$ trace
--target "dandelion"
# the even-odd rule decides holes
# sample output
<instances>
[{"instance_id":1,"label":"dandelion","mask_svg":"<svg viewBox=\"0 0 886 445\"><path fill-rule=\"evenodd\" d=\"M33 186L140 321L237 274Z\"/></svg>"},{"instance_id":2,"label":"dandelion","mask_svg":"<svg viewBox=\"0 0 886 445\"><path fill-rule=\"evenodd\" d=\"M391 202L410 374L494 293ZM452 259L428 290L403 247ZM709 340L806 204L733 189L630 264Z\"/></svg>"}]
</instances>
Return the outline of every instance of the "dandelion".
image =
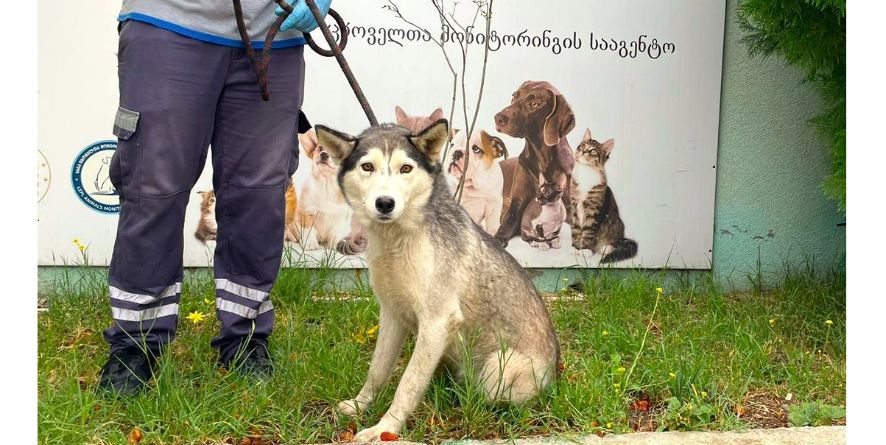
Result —
<instances>
[{"instance_id":1,"label":"dandelion","mask_svg":"<svg viewBox=\"0 0 886 445\"><path fill-rule=\"evenodd\" d=\"M674 372L670 372L669 374L669 378L672 380L674 380L676 378L676 374Z\"/></svg>"},{"instance_id":2,"label":"dandelion","mask_svg":"<svg viewBox=\"0 0 886 445\"><path fill-rule=\"evenodd\" d=\"M601 333L602 336L608 336L609 334L610 333L606 330L603 330Z\"/></svg>"},{"instance_id":3,"label":"dandelion","mask_svg":"<svg viewBox=\"0 0 886 445\"><path fill-rule=\"evenodd\" d=\"M704 391L701 391L701 397L703 400L708 398L708 393Z\"/></svg>"},{"instance_id":4,"label":"dandelion","mask_svg":"<svg viewBox=\"0 0 886 445\"><path fill-rule=\"evenodd\" d=\"M612 422L607 422L606 426L608 430L609 429L612 429L613 425Z\"/></svg>"},{"instance_id":5,"label":"dandelion","mask_svg":"<svg viewBox=\"0 0 886 445\"><path fill-rule=\"evenodd\" d=\"M617 373L620 374L624 374L626 372L626 368L622 367L620 367L617 369Z\"/></svg>"},{"instance_id":6,"label":"dandelion","mask_svg":"<svg viewBox=\"0 0 886 445\"><path fill-rule=\"evenodd\" d=\"M74 238L72 242L72 244L76 245L80 245L81 243L79 239L80 238Z\"/></svg>"},{"instance_id":7,"label":"dandelion","mask_svg":"<svg viewBox=\"0 0 886 445\"><path fill-rule=\"evenodd\" d=\"M375 325L375 326L367 330L366 333L369 339L374 339L376 336L379 329L379 325Z\"/></svg>"},{"instance_id":8,"label":"dandelion","mask_svg":"<svg viewBox=\"0 0 886 445\"><path fill-rule=\"evenodd\" d=\"M663 288L659 287L658 287L655 289L658 294L662 294L663 292Z\"/></svg>"},{"instance_id":9,"label":"dandelion","mask_svg":"<svg viewBox=\"0 0 886 445\"><path fill-rule=\"evenodd\" d=\"M776 320L774 319L769 319L769 321L768 321L770 326L774 326L776 322Z\"/></svg>"},{"instance_id":10,"label":"dandelion","mask_svg":"<svg viewBox=\"0 0 886 445\"><path fill-rule=\"evenodd\" d=\"M202 312L194 311L189 314L186 318L192 322L193 324L197 324L201 322L205 319L206 315Z\"/></svg>"},{"instance_id":11,"label":"dandelion","mask_svg":"<svg viewBox=\"0 0 886 445\"><path fill-rule=\"evenodd\" d=\"M830 325L828 326L833 325L833 321L829 319L825 321L825 324Z\"/></svg>"},{"instance_id":12,"label":"dandelion","mask_svg":"<svg viewBox=\"0 0 886 445\"><path fill-rule=\"evenodd\" d=\"M620 383L614 383L613 385L616 389L620 388L621 384L620 386Z\"/></svg>"}]
</instances>

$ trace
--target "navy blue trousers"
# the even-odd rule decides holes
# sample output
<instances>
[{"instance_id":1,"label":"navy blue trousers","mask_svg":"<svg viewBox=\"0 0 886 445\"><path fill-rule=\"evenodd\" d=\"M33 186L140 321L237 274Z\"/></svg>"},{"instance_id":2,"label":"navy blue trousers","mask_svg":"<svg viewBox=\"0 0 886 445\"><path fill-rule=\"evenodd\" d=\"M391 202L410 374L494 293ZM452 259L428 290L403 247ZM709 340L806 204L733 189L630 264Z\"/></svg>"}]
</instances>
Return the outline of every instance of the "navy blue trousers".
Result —
<instances>
[{"instance_id":1,"label":"navy blue trousers","mask_svg":"<svg viewBox=\"0 0 886 445\"><path fill-rule=\"evenodd\" d=\"M121 198L121 208L109 276L110 305L114 322L103 334L113 349L146 346L157 353L175 337L183 271L183 229L186 207L211 147L218 230L214 261L217 316L221 323L221 333L211 341L223 360L231 356L246 338L265 345L274 325L274 312L269 296L280 266L284 236L285 190L298 162L297 138L298 118L303 96L304 70L303 47L273 50L269 72L271 101L262 101L255 73L244 50L202 42L145 23L129 21L122 26L119 42L118 65L120 104L113 128L119 144L111 164L111 179Z\"/></svg>"}]
</instances>

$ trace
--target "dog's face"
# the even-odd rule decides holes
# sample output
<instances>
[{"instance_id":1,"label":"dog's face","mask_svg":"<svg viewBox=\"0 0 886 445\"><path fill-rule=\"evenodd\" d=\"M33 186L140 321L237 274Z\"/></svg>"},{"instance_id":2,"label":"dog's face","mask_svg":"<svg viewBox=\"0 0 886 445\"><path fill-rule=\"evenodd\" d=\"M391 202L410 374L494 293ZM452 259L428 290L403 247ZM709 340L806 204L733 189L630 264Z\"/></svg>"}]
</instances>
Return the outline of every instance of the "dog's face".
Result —
<instances>
[{"instance_id":1,"label":"dog's face","mask_svg":"<svg viewBox=\"0 0 886 445\"><path fill-rule=\"evenodd\" d=\"M542 182L537 191L536 199L540 205L545 205L557 202L563 197L563 189L555 183L547 182Z\"/></svg>"},{"instance_id":2,"label":"dog's face","mask_svg":"<svg viewBox=\"0 0 886 445\"><path fill-rule=\"evenodd\" d=\"M569 105L559 91L548 82L540 81L526 81L513 94L511 104L495 115L494 119L497 131L516 138L536 137L540 132L544 145L551 147L556 145L559 140L567 135L575 126L574 115Z\"/></svg>"},{"instance_id":3,"label":"dog's face","mask_svg":"<svg viewBox=\"0 0 886 445\"><path fill-rule=\"evenodd\" d=\"M500 158L507 158L508 154L506 146L500 138L492 136L482 130L473 135L468 146L470 150L467 177L469 178L478 171L487 171L495 167L495 161ZM448 169L449 174L457 178L461 177L465 168L466 131L459 131L452 140L452 154Z\"/></svg>"},{"instance_id":4,"label":"dog's face","mask_svg":"<svg viewBox=\"0 0 886 445\"><path fill-rule=\"evenodd\" d=\"M312 162L312 175L317 180L335 180L338 170L337 166L333 163L329 154L319 143L316 133L314 129L310 129L306 133L298 135L300 145L304 153Z\"/></svg>"},{"instance_id":5,"label":"dog's face","mask_svg":"<svg viewBox=\"0 0 886 445\"><path fill-rule=\"evenodd\" d=\"M406 128L414 133L418 133L427 128L439 120L443 118L443 111L440 107L433 111L431 115L427 117L421 116L414 116L408 115L401 107L397 106L395 108L396 122L397 124Z\"/></svg>"},{"instance_id":6,"label":"dog's face","mask_svg":"<svg viewBox=\"0 0 886 445\"><path fill-rule=\"evenodd\" d=\"M575 158L577 163L589 166L594 169L602 171L614 147L614 140L610 139L602 143L593 139L590 130L586 129L582 141L575 150Z\"/></svg>"},{"instance_id":7,"label":"dog's face","mask_svg":"<svg viewBox=\"0 0 886 445\"><path fill-rule=\"evenodd\" d=\"M403 127L387 124L368 129L357 137L352 136L318 125L317 132L319 142L340 165L338 180L346 200L354 210L355 215L365 224L371 223L412 225L420 222L422 215L421 211L431 195L435 176L441 172L439 157L448 135L448 123L442 118L419 133L414 133Z\"/></svg>"}]
</instances>

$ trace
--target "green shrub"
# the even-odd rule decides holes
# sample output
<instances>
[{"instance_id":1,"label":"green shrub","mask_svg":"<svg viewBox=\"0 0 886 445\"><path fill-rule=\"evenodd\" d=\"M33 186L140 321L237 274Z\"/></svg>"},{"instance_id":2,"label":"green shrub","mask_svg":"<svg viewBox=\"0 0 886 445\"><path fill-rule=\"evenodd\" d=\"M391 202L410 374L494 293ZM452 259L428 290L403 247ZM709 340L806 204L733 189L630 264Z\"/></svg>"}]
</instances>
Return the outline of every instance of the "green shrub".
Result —
<instances>
[{"instance_id":1,"label":"green shrub","mask_svg":"<svg viewBox=\"0 0 886 445\"><path fill-rule=\"evenodd\" d=\"M830 151L832 173L821 183L824 194L836 201L841 211L845 212L846 198L846 164L845 160L846 144L846 119L845 115L846 95L846 39L845 35L846 15L846 0L741 0L738 9L739 26L747 33L742 40L747 46L751 55L769 56L774 54L783 57L788 63L797 67L805 73L804 82L814 85L824 100L824 111L810 121L826 141Z\"/></svg>"}]
</instances>

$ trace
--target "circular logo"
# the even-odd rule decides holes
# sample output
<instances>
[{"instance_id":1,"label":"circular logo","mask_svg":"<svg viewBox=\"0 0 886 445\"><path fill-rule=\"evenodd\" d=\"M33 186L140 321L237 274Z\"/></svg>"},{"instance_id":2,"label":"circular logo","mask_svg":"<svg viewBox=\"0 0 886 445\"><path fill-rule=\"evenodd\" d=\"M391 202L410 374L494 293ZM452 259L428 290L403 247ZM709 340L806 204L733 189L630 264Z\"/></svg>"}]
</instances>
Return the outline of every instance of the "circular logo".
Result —
<instances>
[{"instance_id":1,"label":"circular logo","mask_svg":"<svg viewBox=\"0 0 886 445\"><path fill-rule=\"evenodd\" d=\"M75 193L81 201L89 207L99 212L109 214L118 213L120 209L119 196L110 179L110 167L112 158L117 148L117 141L100 141L89 145L82 150L75 159L72 168L72 185Z\"/></svg>"},{"instance_id":2,"label":"circular logo","mask_svg":"<svg viewBox=\"0 0 886 445\"><path fill-rule=\"evenodd\" d=\"M37 192L38 204L45 197L51 183L51 173L48 160L42 152L38 148L37 173Z\"/></svg>"}]
</instances>

